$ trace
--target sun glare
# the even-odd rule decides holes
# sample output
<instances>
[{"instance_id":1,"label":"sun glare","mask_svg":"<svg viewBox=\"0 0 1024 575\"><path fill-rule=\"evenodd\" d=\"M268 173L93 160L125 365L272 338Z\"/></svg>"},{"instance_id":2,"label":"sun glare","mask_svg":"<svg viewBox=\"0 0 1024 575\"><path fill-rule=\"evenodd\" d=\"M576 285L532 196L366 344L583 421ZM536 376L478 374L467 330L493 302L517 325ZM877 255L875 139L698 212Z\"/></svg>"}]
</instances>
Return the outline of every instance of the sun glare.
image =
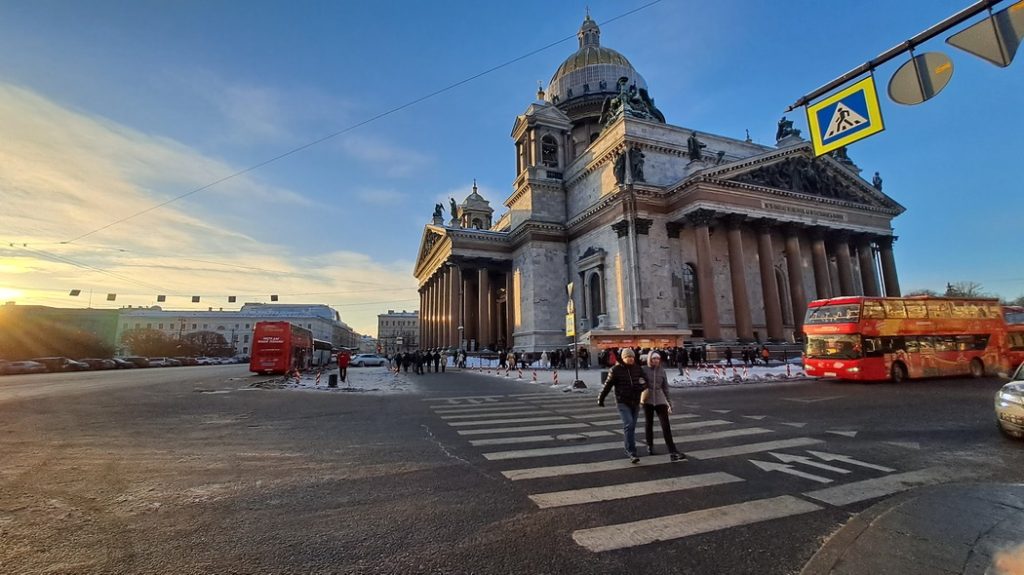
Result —
<instances>
[{"instance_id":1,"label":"sun glare","mask_svg":"<svg viewBox=\"0 0 1024 575\"><path fill-rule=\"evenodd\" d=\"M19 290L0 286L0 300L6 300L19 297L23 295L23 292Z\"/></svg>"}]
</instances>

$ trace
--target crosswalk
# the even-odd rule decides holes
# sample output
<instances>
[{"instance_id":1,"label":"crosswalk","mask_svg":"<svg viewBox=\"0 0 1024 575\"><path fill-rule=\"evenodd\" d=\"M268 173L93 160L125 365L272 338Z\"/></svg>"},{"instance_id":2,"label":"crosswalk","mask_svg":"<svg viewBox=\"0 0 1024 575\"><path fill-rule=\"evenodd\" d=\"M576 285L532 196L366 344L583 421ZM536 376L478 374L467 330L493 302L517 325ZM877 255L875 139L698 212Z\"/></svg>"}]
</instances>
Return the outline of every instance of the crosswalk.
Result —
<instances>
[{"instance_id":1,"label":"crosswalk","mask_svg":"<svg viewBox=\"0 0 1024 575\"><path fill-rule=\"evenodd\" d=\"M683 539L700 534L786 518L882 497L916 486L962 478L964 473L934 468L904 472L825 450L828 442L844 441L821 434L806 433L803 423L778 420L763 412L745 413L724 409L706 409L698 404L677 402L670 420L675 442L691 461L672 463L662 447L661 456L645 457L636 465L625 458L621 425L615 406L597 407L594 395L547 392L466 398L430 398L430 410L483 459L482 465L498 466L500 475L522 487L537 509L567 512L575 507L595 505L609 506L608 513L585 515L587 521L605 521L599 525L583 524L569 535L580 546L596 553ZM760 489L742 489L742 485L771 480L773 487L783 483L790 492L697 509L704 497L686 494L713 491L716 501L743 497L745 493L765 493ZM673 498L672 510L651 503L651 495ZM640 508L649 517L615 523L614 517L634 518ZM644 433L642 417L638 425L637 442L642 447ZM807 477L837 483L825 488ZM656 444L662 446L660 425L655 425ZM691 508L676 514L680 506Z\"/></svg>"}]
</instances>

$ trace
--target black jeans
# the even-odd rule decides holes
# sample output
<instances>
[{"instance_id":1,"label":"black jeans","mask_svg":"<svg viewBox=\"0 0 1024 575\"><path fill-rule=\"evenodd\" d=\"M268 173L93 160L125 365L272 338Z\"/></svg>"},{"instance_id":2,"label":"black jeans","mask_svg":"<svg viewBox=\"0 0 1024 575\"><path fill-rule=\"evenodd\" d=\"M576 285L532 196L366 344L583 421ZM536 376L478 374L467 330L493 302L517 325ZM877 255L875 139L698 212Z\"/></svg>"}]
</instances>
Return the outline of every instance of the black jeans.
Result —
<instances>
[{"instance_id":1,"label":"black jeans","mask_svg":"<svg viewBox=\"0 0 1024 575\"><path fill-rule=\"evenodd\" d=\"M657 405L643 404L645 419L645 433L646 443L649 448L653 446L653 434L654 414L656 413L660 421L664 442L668 449L669 453L676 453L677 451L672 437L669 420L668 405Z\"/></svg>"}]
</instances>

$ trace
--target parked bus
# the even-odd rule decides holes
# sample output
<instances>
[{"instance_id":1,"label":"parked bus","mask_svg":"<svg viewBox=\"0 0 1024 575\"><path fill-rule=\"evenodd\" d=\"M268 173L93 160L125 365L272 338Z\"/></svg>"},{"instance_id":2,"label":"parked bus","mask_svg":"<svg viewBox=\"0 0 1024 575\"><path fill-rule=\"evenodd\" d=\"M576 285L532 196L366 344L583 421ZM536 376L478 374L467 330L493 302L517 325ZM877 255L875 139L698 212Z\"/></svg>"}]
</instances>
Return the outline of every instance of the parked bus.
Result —
<instances>
[{"instance_id":1,"label":"parked bus","mask_svg":"<svg viewBox=\"0 0 1024 575\"><path fill-rule=\"evenodd\" d=\"M859 381L900 381L910 378L965 375L976 377L1009 370L1007 330L999 300L986 298L952 298L923 296L900 298L879 298L856 296L813 301L808 306L804 327L806 335L805 370L809 375Z\"/></svg>"},{"instance_id":2,"label":"parked bus","mask_svg":"<svg viewBox=\"0 0 1024 575\"><path fill-rule=\"evenodd\" d=\"M1024 306L1004 306L1003 309L1007 332L1007 354L1011 371L1024 362Z\"/></svg>"},{"instance_id":3,"label":"parked bus","mask_svg":"<svg viewBox=\"0 0 1024 575\"><path fill-rule=\"evenodd\" d=\"M284 374L294 370L308 368L313 352L313 337L309 330L287 322L257 322L255 326L250 364L250 371L263 374Z\"/></svg>"},{"instance_id":4,"label":"parked bus","mask_svg":"<svg viewBox=\"0 0 1024 575\"><path fill-rule=\"evenodd\" d=\"M331 342L317 339L313 339L313 354L311 362L312 365L318 367L326 367L330 362L333 349Z\"/></svg>"}]
</instances>

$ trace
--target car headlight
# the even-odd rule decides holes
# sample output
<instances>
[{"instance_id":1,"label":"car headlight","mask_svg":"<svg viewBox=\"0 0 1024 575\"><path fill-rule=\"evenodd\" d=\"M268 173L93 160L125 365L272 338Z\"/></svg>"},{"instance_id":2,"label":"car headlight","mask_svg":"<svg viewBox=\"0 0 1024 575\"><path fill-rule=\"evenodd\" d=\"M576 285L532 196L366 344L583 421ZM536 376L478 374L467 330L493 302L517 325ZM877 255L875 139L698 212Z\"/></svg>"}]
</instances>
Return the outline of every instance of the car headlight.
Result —
<instances>
[{"instance_id":1,"label":"car headlight","mask_svg":"<svg viewBox=\"0 0 1024 575\"><path fill-rule=\"evenodd\" d=\"M1024 395L1012 392L1004 391L1000 391L998 394L998 398L1003 402L1024 406Z\"/></svg>"},{"instance_id":2,"label":"car headlight","mask_svg":"<svg viewBox=\"0 0 1024 575\"><path fill-rule=\"evenodd\" d=\"M860 370L859 367L852 367L847 370L848 373L859 373Z\"/></svg>"}]
</instances>

